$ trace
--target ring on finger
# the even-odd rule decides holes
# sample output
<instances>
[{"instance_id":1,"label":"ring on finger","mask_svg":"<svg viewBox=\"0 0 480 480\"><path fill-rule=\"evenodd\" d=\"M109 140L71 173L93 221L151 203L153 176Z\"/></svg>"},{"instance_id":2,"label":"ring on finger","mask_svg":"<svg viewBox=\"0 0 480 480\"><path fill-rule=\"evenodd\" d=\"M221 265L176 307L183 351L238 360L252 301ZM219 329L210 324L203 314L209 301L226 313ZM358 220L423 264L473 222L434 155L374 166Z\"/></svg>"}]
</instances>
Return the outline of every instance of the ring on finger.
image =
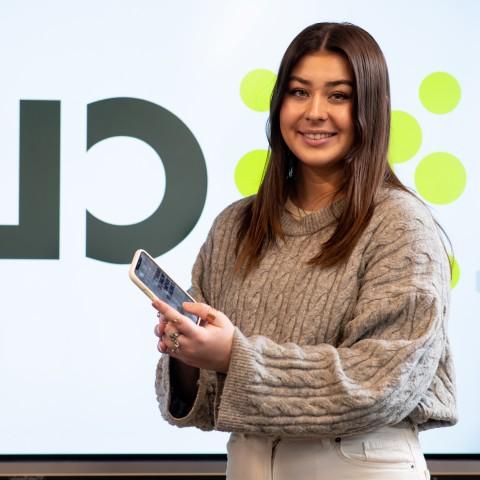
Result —
<instances>
[{"instance_id":1,"label":"ring on finger","mask_svg":"<svg viewBox=\"0 0 480 480\"><path fill-rule=\"evenodd\" d=\"M172 343L173 343L173 347L169 350L169 353L176 353L180 348L180 344L178 338L180 334L177 332L173 332L169 334L169 337Z\"/></svg>"},{"instance_id":2,"label":"ring on finger","mask_svg":"<svg viewBox=\"0 0 480 480\"><path fill-rule=\"evenodd\" d=\"M179 343L178 342L178 338L180 334L177 332L173 332L169 334L169 337L173 344Z\"/></svg>"},{"instance_id":3,"label":"ring on finger","mask_svg":"<svg viewBox=\"0 0 480 480\"><path fill-rule=\"evenodd\" d=\"M178 324L180 321L180 319L176 317L174 317L170 319L167 319L167 323Z\"/></svg>"},{"instance_id":4,"label":"ring on finger","mask_svg":"<svg viewBox=\"0 0 480 480\"><path fill-rule=\"evenodd\" d=\"M216 318L215 313L214 315L214 310L211 308L209 312L206 316L206 319L211 322L215 320Z\"/></svg>"}]
</instances>

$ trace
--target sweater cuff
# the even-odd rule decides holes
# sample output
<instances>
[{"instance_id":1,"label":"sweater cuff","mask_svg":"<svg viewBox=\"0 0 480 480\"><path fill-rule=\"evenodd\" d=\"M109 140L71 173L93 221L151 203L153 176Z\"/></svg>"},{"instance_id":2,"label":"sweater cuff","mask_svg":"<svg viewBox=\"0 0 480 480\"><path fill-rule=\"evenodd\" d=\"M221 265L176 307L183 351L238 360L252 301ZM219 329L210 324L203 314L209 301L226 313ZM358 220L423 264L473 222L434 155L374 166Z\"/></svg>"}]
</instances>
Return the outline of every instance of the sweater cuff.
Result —
<instances>
[{"instance_id":1,"label":"sweater cuff","mask_svg":"<svg viewBox=\"0 0 480 480\"><path fill-rule=\"evenodd\" d=\"M233 339L231 357L228 372L223 383L223 387L219 404L216 410L215 426L217 430L230 432L248 431L248 426L246 419L247 412L245 408L248 404L247 385L251 386L254 380L251 376L255 370L252 366L253 359L255 355L255 351L246 337L242 334L238 328L235 328Z\"/></svg>"},{"instance_id":2,"label":"sweater cuff","mask_svg":"<svg viewBox=\"0 0 480 480\"><path fill-rule=\"evenodd\" d=\"M163 357L159 363L158 368L162 372L157 372L157 396L161 413L165 420L172 425L180 427L193 426L198 426L203 429L209 429L204 425L198 425L198 417L201 417L208 401L208 395L214 389L209 384L208 371L200 370L199 378L197 382L197 393L192 406L188 405L184 400L175 395L170 379L170 364L169 357Z\"/></svg>"}]
</instances>

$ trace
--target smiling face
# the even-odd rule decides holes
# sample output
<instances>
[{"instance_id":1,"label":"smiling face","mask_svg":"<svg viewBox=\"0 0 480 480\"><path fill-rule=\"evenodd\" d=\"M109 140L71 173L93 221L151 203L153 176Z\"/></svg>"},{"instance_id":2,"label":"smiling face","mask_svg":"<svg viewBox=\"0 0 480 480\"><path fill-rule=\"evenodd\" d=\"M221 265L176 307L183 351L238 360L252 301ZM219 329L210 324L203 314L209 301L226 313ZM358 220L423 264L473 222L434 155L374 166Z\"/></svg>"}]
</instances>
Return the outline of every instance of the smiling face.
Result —
<instances>
[{"instance_id":1,"label":"smiling face","mask_svg":"<svg viewBox=\"0 0 480 480\"><path fill-rule=\"evenodd\" d=\"M298 168L304 173L313 169L317 175L330 177L343 171L342 161L353 145L355 134L353 114L353 74L347 61L341 54L325 51L320 51L304 56L292 70L287 91L280 110L280 131L286 144L299 161Z\"/></svg>"}]
</instances>

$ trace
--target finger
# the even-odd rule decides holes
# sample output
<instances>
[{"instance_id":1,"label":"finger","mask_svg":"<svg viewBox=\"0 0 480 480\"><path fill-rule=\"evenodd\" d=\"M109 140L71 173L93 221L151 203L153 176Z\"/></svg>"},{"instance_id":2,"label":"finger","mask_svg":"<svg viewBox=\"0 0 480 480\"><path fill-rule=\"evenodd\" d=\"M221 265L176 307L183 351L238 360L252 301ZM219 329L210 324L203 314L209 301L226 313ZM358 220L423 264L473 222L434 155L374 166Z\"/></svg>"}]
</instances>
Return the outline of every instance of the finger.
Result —
<instances>
[{"instance_id":1,"label":"finger","mask_svg":"<svg viewBox=\"0 0 480 480\"><path fill-rule=\"evenodd\" d=\"M182 315L175 309L166 303L158 299L152 302L152 306L158 310L158 314L159 318L163 318L167 322L171 322L176 324L178 323L182 323L184 318L187 318Z\"/></svg>"},{"instance_id":2,"label":"finger","mask_svg":"<svg viewBox=\"0 0 480 480\"><path fill-rule=\"evenodd\" d=\"M164 331L165 328L168 323L163 316L159 319L158 323L155 324L154 329L154 334L159 337L160 337L163 335Z\"/></svg>"},{"instance_id":3,"label":"finger","mask_svg":"<svg viewBox=\"0 0 480 480\"><path fill-rule=\"evenodd\" d=\"M166 354L170 354L173 350L175 350L173 343L170 338L166 335L163 335L160 339L157 345L158 350L162 353Z\"/></svg>"},{"instance_id":4,"label":"finger","mask_svg":"<svg viewBox=\"0 0 480 480\"><path fill-rule=\"evenodd\" d=\"M158 318L158 324L163 327L168 324L168 321L163 314Z\"/></svg>"},{"instance_id":5,"label":"finger","mask_svg":"<svg viewBox=\"0 0 480 480\"><path fill-rule=\"evenodd\" d=\"M188 318L166 303L160 300L156 300L151 304L163 314L165 320L168 324L172 324L179 332L186 336L190 337L193 333L195 328L198 328L197 325Z\"/></svg>"},{"instance_id":6,"label":"finger","mask_svg":"<svg viewBox=\"0 0 480 480\"><path fill-rule=\"evenodd\" d=\"M157 316L160 320L160 318L165 318L167 315L177 311L174 309L165 302L162 301L158 299L156 299L152 302L152 306L157 310Z\"/></svg>"},{"instance_id":7,"label":"finger","mask_svg":"<svg viewBox=\"0 0 480 480\"><path fill-rule=\"evenodd\" d=\"M157 349L163 354L169 353L168 352L168 347L166 343L162 340L160 340L157 344Z\"/></svg>"},{"instance_id":8,"label":"finger","mask_svg":"<svg viewBox=\"0 0 480 480\"><path fill-rule=\"evenodd\" d=\"M162 323L159 323L154 326L154 333L157 337L161 338L164 334L165 332L165 328L167 324L166 322Z\"/></svg>"},{"instance_id":9,"label":"finger","mask_svg":"<svg viewBox=\"0 0 480 480\"><path fill-rule=\"evenodd\" d=\"M168 322L162 322L158 324L158 328L159 336L162 336L164 334L166 326L168 325Z\"/></svg>"},{"instance_id":10,"label":"finger","mask_svg":"<svg viewBox=\"0 0 480 480\"><path fill-rule=\"evenodd\" d=\"M175 338L179 338L180 336L185 340L187 337L182 333L174 326L169 324L165 329L163 333L164 341L171 341L169 340L172 336L173 335L177 337Z\"/></svg>"},{"instance_id":11,"label":"finger","mask_svg":"<svg viewBox=\"0 0 480 480\"><path fill-rule=\"evenodd\" d=\"M173 333L178 332L177 328L171 324L167 324L165 327L163 332L164 336L168 337L169 335Z\"/></svg>"},{"instance_id":12,"label":"finger","mask_svg":"<svg viewBox=\"0 0 480 480\"><path fill-rule=\"evenodd\" d=\"M207 304L198 302L184 302L182 306L187 312L192 313L198 316L203 320L207 321L209 323L215 323L220 313Z\"/></svg>"},{"instance_id":13,"label":"finger","mask_svg":"<svg viewBox=\"0 0 480 480\"><path fill-rule=\"evenodd\" d=\"M177 357L181 352L180 337L185 338L177 332L174 332L168 335L164 335L159 343L159 349L162 353L166 353Z\"/></svg>"}]
</instances>

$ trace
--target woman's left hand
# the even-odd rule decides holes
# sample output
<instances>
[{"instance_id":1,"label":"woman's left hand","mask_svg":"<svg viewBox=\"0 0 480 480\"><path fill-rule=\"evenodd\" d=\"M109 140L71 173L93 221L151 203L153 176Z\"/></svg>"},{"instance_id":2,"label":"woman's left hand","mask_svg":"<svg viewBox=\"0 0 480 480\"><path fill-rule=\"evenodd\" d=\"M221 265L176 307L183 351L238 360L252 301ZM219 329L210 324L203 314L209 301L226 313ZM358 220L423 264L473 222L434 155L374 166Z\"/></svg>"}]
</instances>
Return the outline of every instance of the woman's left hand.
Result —
<instances>
[{"instance_id":1,"label":"woman's left hand","mask_svg":"<svg viewBox=\"0 0 480 480\"><path fill-rule=\"evenodd\" d=\"M156 327L156 332L160 339L158 346L160 352L165 353L191 366L216 371L222 373L227 373L229 365L231 353L234 329L233 325L226 315L203 303L187 302L183 303L184 310L197 316L203 321L200 325L196 325L188 318L164 302L156 299L152 304L159 312L159 323Z\"/></svg>"}]
</instances>

